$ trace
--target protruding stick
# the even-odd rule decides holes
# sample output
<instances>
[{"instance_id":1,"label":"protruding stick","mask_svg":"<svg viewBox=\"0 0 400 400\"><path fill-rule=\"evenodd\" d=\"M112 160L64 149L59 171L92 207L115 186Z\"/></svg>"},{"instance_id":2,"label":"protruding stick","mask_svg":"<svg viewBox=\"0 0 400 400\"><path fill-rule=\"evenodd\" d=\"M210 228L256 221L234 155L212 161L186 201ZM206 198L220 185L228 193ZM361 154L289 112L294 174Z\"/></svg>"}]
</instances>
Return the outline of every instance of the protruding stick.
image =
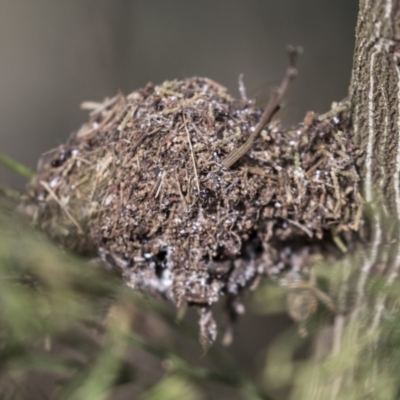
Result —
<instances>
[{"instance_id":1,"label":"protruding stick","mask_svg":"<svg viewBox=\"0 0 400 400\"><path fill-rule=\"evenodd\" d=\"M255 140L267 124L269 124L273 116L279 109L282 101L288 91L290 84L297 74L296 62L298 57L302 52L302 48L298 47L288 46L289 62L289 66L281 83L278 87L274 89L259 122L256 127L254 132L249 137L243 145L233 151L223 160L222 164L225 168L229 168L239 160L244 155L250 150Z\"/></svg>"}]
</instances>

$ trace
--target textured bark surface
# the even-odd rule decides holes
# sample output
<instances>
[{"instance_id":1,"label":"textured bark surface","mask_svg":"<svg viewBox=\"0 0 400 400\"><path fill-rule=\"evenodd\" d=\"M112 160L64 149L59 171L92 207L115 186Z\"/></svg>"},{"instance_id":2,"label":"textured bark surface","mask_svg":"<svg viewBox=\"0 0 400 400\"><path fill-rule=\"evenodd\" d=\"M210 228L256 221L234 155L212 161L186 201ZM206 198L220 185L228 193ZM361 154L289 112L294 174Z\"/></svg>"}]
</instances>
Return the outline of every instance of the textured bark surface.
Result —
<instances>
[{"instance_id":1,"label":"textured bark surface","mask_svg":"<svg viewBox=\"0 0 400 400\"><path fill-rule=\"evenodd\" d=\"M400 257L399 237L400 201L400 0L360 0L360 5L356 33L356 42L350 95L352 111L352 120L355 139L363 152L360 165L360 173L362 177L364 197L370 208L371 236L369 249L364 251L358 286L359 304L361 304L368 276L375 272L385 275L386 285L391 285L399 275ZM378 321L382 312L384 302L382 298L376 306Z\"/></svg>"},{"instance_id":2,"label":"textured bark surface","mask_svg":"<svg viewBox=\"0 0 400 400\"><path fill-rule=\"evenodd\" d=\"M350 95L352 106L353 122L355 138L364 151L361 168L364 175L364 190L366 201L371 202L374 196L374 192L378 187L382 192L387 204L391 210L396 211L400 216L400 139L399 135L400 119L400 71L399 67L400 59L400 0L361 0L356 33L356 44Z\"/></svg>"},{"instance_id":3,"label":"textured bark surface","mask_svg":"<svg viewBox=\"0 0 400 400\"><path fill-rule=\"evenodd\" d=\"M364 198L366 202L365 213L368 229L363 230L367 243L355 254L345 258L335 266L341 273L341 281L334 296L337 300L337 312L330 332L328 344L321 334L319 339L321 343L325 340L323 354L329 347L331 360L340 357L349 361L348 368L330 376L328 381L316 367L314 373L319 383L309 386L305 398L315 399L326 398L399 398L396 385L379 393L378 387L387 377L385 370L389 375L397 371L398 365L394 352L393 339L396 330L386 325L388 321L398 321L399 311L396 290L400 266L399 226L400 214L400 0L361 0L356 31L356 40L350 94L352 127L355 141L363 152L358 162ZM390 358L384 356L387 351L392 354Z\"/></svg>"},{"instance_id":4,"label":"textured bark surface","mask_svg":"<svg viewBox=\"0 0 400 400\"><path fill-rule=\"evenodd\" d=\"M356 42L350 95L352 111L352 120L355 140L364 154L360 159L360 173L362 177L364 196L370 207L370 220L372 228L371 244L364 256L359 287L359 293L363 292L367 277L375 268L386 276L387 284L391 284L399 274L400 258L400 250L398 243L400 232L399 228L400 212L400 0L360 0L360 5L356 33Z\"/></svg>"}]
</instances>

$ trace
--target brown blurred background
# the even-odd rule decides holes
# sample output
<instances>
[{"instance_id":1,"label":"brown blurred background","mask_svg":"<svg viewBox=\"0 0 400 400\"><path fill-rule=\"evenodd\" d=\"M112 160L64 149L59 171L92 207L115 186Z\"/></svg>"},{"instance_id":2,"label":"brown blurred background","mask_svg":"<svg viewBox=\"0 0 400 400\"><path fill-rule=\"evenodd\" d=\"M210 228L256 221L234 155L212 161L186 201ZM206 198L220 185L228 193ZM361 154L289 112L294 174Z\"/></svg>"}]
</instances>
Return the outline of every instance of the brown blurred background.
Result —
<instances>
[{"instance_id":1,"label":"brown blurred background","mask_svg":"<svg viewBox=\"0 0 400 400\"><path fill-rule=\"evenodd\" d=\"M0 0L0 150L33 168L41 153L62 143L85 119L85 113L78 108L83 100L100 100L115 93L118 87L127 94L151 81L158 84L167 79L181 78L197 75L209 77L226 86L233 95L238 95L237 84L238 75L243 72L246 85L250 94L267 96L269 88L280 80L287 62L285 48L287 44L300 44L306 49L300 63L300 74L291 92L282 116L287 122L295 122L308 110L325 111L332 101L345 97L349 82L357 7L357 0L199 0L84 0L80 1L24 0ZM0 166L0 183L17 188L23 188L23 181Z\"/></svg>"},{"instance_id":2,"label":"brown blurred background","mask_svg":"<svg viewBox=\"0 0 400 400\"><path fill-rule=\"evenodd\" d=\"M167 79L182 78L196 75L209 77L226 86L233 95L238 96L238 75L242 72L249 93L263 93L267 96L269 88L280 80L287 64L286 44L301 44L305 50L299 64L300 74L291 91L281 116L288 123L299 121L307 110L326 111L332 101L345 98L349 84L358 0L352 0L169 0L83 0L67 1L39 0L0 0L0 150L34 169L41 153L64 142L71 132L79 128L87 115L78 108L83 100L101 100L105 97L114 95L119 88L126 94L150 82L159 83ZM266 318L248 312L239 324L232 353L245 365L257 365L257 354L265 345L267 337L271 340L289 320L283 315ZM22 189L25 181L0 166L0 184Z\"/></svg>"}]
</instances>

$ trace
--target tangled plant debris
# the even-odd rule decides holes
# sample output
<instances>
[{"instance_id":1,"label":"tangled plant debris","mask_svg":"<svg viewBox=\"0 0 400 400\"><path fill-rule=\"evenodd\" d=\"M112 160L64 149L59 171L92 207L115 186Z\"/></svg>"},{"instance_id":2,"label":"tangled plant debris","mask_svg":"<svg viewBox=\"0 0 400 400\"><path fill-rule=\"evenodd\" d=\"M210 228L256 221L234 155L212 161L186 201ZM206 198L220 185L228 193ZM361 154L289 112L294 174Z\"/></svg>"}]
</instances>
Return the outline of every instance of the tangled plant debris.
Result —
<instances>
[{"instance_id":1,"label":"tangled plant debris","mask_svg":"<svg viewBox=\"0 0 400 400\"><path fill-rule=\"evenodd\" d=\"M66 247L83 254L98 254L106 265L117 270L130 287L167 298L178 306L187 304L199 306L202 343L212 342L218 334L210 306L224 296L228 299L231 317L243 311L238 297L244 288L254 287L261 276L274 276L283 271L298 274L307 267L309 257L320 252L333 241L343 250L345 234L357 230L361 214L361 200L355 163L359 152L347 135L349 110L346 102L335 104L330 112L319 117L310 111L299 125L285 132L276 119L251 140L251 150L231 163L223 162L250 139L263 112L252 101L232 98L223 87L209 79L197 77L180 81L169 81L157 86L151 84L127 96L120 94L101 103L84 103L84 107L91 110L89 121L63 145L43 155L39 163L37 176L30 184L23 211L32 217L35 224Z\"/></svg>"}]
</instances>

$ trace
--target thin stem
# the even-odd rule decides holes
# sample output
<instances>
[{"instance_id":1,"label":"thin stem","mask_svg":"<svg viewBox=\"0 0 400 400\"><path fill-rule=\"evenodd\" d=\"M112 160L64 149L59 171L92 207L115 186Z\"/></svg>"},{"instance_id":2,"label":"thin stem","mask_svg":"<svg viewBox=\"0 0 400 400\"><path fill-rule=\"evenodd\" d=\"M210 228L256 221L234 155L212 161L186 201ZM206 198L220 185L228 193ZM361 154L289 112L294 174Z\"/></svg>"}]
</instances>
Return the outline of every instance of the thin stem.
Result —
<instances>
[{"instance_id":1,"label":"thin stem","mask_svg":"<svg viewBox=\"0 0 400 400\"><path fill-rule=\"evenodd\" d=\"M18 174L24 177L29 179L34 178L35 174L32 170L16 161L10 157L0 152L0 164L2 164L6 167Z\"/></svg>"},{"instance_id":2,"label":"thin stem","mask_svg":"<svg viewBox=\"0 0 400 400\"><path fill-rule=\"evenodd\" d=\"M295 47L289 46L288 51L290 62L280 86L273 91L258 124L257 125L254 132L250 136L242 146L233 151L222 161L222 165L226 168L230 168L234 164L252 148L254 142L266 125L270 123L273 117L280 107L283 99L288 91L290 84L297 75L296 63L297 57L301 54L302 50L301 47Z\"/></svg>"}]
</instances>

